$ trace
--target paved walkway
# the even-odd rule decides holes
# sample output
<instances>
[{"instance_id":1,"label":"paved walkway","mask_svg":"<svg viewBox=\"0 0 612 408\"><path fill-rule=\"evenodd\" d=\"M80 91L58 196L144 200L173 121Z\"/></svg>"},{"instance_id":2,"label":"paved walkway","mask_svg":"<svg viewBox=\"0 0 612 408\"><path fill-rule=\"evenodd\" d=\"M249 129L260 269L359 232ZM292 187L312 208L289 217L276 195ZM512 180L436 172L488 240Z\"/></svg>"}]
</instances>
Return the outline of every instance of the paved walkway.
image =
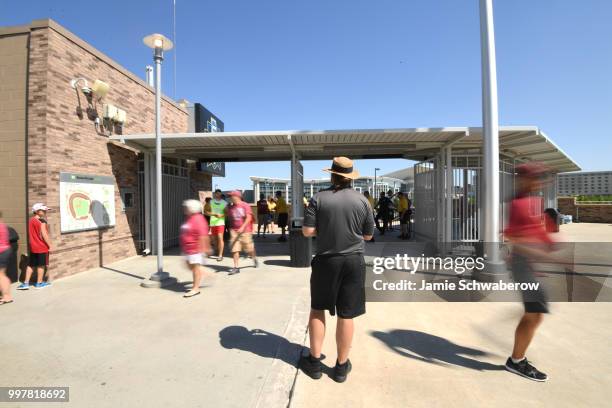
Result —
<instances>
[{"instance_id":1,"label":"paved walkway","mask_svg":"<svg viewBox=\"0 0 612 408\"><path fill-rule=\"evenodd\" d=\"M609 406L612 391L608 385L612 356L608 350L612 333L612 303L587 303L555 304L537 336L528 356L552 377L547 384L534 383L500 370L512 344L512 332L522 307L514 303L368 303L368 314L358 320L352 357L354 370L345 384L336 384L327 376L316 382L297 372L295 364L305 340L309 298L308 288L309 268L288 268L288 246L269 238L257 241L263 267L254 270L247 259L240 260L245 265L240 275L228 276L231 259L212 265L217 275L215 286L204 288L201 295L189 300L180 297L192 278L178 255L166 255L166 269L179 279L179 284L169 289L142 289L139 283L155 269L155 258L133 258L57 281L50 289L15 292L16 303L0 307L0 332L1 368L0 385L50 385L71 387L71 403L46 405L85 407L287 407L339 406L344 407L520 406L589 407ZM562 227L567 239L600 241L612 239L612 225L576 224ZM334 321L330 320L324 351L327 365L333 366L336 355L333 339Z\"/></svg>"},{"instance_id":2,"label":"paved walkway","mask_svg":"<svg viewBox=\"0 0 612 408\"><path fill-rule=\"evenodd\" d=\"M278 254L262 256L262 268L252 269L250 260L242 259L242 273L232 276L226 275L232 261L228 258L212 266L218 271L215 286L202 289L202 294L191 299L182 299L182 290L191 283L191 276L178 255L165 256L165 269L184 283L168 289L147 289L139 287L141 280L155 270L155 257L134 258L59 280L50 288L25 292L15 291L15 303L0 307L0 370L0 386L38 385L45 386L70 386L71 407L255 407L286 406L296 373L294 365L303 343L309 305L308 290L309 268L287 268L287 245L271 243L258 245L261 253ZM67 406L49 403L44 406Z\"/></svg>"},{"instance_id":3,"label":"paved walkway","mask_svg":"<svg viewBox=\"0 0 612 408\"><path fill-rule=\"evenodd\" d=\"M550 315L545 320L528 354L537 366L550 375L548 383L535 383L504 371L501 366L511 350L513 331L522 310L521 305L502 303L369 303L367 315L356 320L356 333L352 350L353 370L345 384L338 384L326 376L314 381L300 372L297 377L291 408L308 408L320 405L338 407L548 407L609 407L612 395L609 385L612 356L610 349L612 334L612 303L592 303L554 304ZM325 364L333 368L336 356L333 332L336 321L330 320L328 326L330 331L324 344Z\"/></svg>"},{"instance_id":4,"label":"paved walkway","mask_svg":"<svg viewBox=\"0 0 612 408\"><path fill-rule=\"evenodd\" d=\"M610 340L612 336L612 303L554 303L528 353L529 358L551 377L547 383L536 383L506 372L502 367L512 347L514 329L523 309L519 303L443 303L439 302L371 303L367 304L367 315L356 319L356 330L351 356L353 371L345 384L337 384L326 376L316 381L299 372L291 404L291 408L306 408L320 405L342 407L609 407L612 400L612 390L608 385L612 363ZM572 224L563 226L556 238L568 242L597 242L582 246L581 262L587 259L595 264L578 266L581 271L611 274L610 245L601 243L612 241L612 224ZM336 356L334 335L335 319L329 319L327 336L324 345L325 363L331 372ZM612 280L609 276L603 284L612 289Z\"/></svg>"}]
</instances>

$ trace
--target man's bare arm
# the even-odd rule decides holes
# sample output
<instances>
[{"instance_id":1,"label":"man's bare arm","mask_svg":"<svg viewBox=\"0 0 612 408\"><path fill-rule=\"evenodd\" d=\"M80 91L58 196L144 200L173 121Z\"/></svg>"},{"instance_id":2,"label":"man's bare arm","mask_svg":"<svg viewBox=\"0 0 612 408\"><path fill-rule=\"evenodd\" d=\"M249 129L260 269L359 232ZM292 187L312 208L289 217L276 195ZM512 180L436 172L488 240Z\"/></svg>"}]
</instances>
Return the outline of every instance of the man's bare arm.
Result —
<instances>
[{"instance_id":1,"label":"man's bare arm","mask_svg":"<svg viewBox=\"0 0 612 408\"><path fill-rule=\"evenodd\" d=\"M210 245L210 243L208 235L202 235L199 240L200 252L203 253L210 255L212 253Z\"/></svg>"},{"instance_id":2,"label":"man's bare arm","mask_svg":"<svg viewBox=\"0 0 612 408\"><path fill-rule=\"evenodd\" d=\"M312 237L316 236L316 229L315 227L311 227L303 226L302 228L302 232L305 237Z\"/></svg>"},{"instance_id":3,"label":"man's bare arm","mask_svg":"<svg viewBox=\"0 0 612 408\"><path fill-rule=\"evenodd\" d=\"M47 244L48 248L51 248L51 241L48 233L47 224L45 223L43 223L41 227L41 234L42 238L45 242Z\"/></svg>"}]
</instances>

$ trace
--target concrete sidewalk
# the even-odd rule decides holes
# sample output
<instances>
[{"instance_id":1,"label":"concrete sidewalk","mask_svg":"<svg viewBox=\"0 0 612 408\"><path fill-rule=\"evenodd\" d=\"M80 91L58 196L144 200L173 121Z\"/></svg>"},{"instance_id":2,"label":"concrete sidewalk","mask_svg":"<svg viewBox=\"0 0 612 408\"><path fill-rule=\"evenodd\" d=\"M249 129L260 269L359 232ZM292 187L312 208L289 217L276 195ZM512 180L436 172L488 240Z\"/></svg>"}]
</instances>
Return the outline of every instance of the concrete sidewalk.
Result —
<instances>
[{"instance_id":1,"label":"concrete sidewalk","mask_svg":"<svg viewBox=\"0 0 612 408\"><path fill-rule=\"evenodd\" d=\"M448 303L439 302L367 303L367 315L358 318L351 356L353 370L345 384L336 384L328 375L316 381L299 372L291 403L291 408L307 408L319 405L342 407L603 407L609 407L612 400L612 389L608 386L612 364L610 349L612 334L612 303L553 303L527 354L537 367L550 375L547 383L536 383L505 371L502 366L511 351L515 326L522 313L522 305L518 303ZM612 238L612 225L579 223L561 226L561 233L555 236L556 240L568 242L594 242L580 247L582 252L575 254L579 271L610 275L610 242ZM329 373L335 364L335 319L328 319L324 352ZM607 287L612 286L612 281L609 277L603 281Z\"/></svg>"},{"instance_id":2,"label":"concrete sidewalk","mask_svg":"<svg viewBox=\"0 0 612 408\"><path fill-rule=\"evenodd\" d=\"M501 370L512 345L513 331L522 308L518 303L447 303L443 302L367 303L368 314L356 320L356 334L351 358L355 369L345 384L337 384L326 376L317 382L297 372L296 363L305 340L309 303L309 268L289 268L288 245L269 238L256 240L262 266L258 269L251 268L251 260L242 259L242 274L227 276L232 261L228 258L209 267L217 272L216 285L202 289L202 294L189 300L181 297L192 278L179 255L166 255L164 268L180 280L178 285L165 289L143 289L139 283L155 269L155 257L130 259L60 280L48 289L15 292L15 303L0 307L0 386L70 386L71 404L48 404L44 406L105 407L300 407L329 406L352 407L473 407L543 407L609 406L612 390L607 386L612 359L609 349L612 332L612 303L556 303L537 335L528 357L552 379L547 383L534 383ZM580 237L604 242L612 226L577 224L562 227L566 237L579 242ZM335 365L334 320L329 319L324 361L329 367ZM598 263L607 263L608 257L594 253ZM12 404L7 406L36 406L40 404Z\"/></svg>"},{"instance_id":3,"label":"concrete sidewalk","mask_svg":"<svg viewBox=\"0 0 612 408\"><path fill-rule=\"evenodd\" d=\"M308 285L309 269L289 268L286 255L262 256L260 269L251 268L252 260L242 259L243 269L239 275L227 276L231 261L228 257L221 263L213 262L217 277L214 287L202 289L202 294L190 299L181 298L184 287L191 283L191 275L178 256L165 256L165 269L184 283L168 289L147 289L139 287L141 280L155 270L155 257L134 258L57 281L51 288L14 293L15 303L0 307L1 386L70 386L70 404L49 403L44 406L105 407L252 407L286 406L296 373L295 364L304 340L309 302ZM261 253L281 253L286 250L286 244L257 244Z\"/></svg>"},{"instance_id":4,"label":"concrete sidewalk","mask_svg":"<svg viewBox=\"0 0 612 408\"><path fill-rule=\"evenodd\" d=\"M558 303L552 305L552 313L546 317L528 353L528 358L551 377L547 383L536 383L505 371L502 367L512 348L513 332L522 311L521 304L495 303L367 303L368 314L356 320L356 331L351 356L354 369L345 383L339 385L326 375L319 380L313 380L300 372L297 378L291 408L308 408L316 406L351 407L591 407L609 407L612 395L609 385L612 356L610 349L612 334L612 303ZM336 320L328 319L328 330L323 351L326 356L324 363L332 369L336 358L334 333Z\"/></svg>"}]
</instances>

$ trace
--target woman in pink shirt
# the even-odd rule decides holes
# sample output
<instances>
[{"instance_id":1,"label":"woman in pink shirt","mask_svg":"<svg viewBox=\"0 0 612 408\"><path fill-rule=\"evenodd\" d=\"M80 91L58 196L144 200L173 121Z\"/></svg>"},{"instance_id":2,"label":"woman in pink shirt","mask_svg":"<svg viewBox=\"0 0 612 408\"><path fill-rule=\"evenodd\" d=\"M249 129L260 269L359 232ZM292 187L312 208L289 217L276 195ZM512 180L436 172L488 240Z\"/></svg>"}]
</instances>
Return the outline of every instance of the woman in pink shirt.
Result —
<instances>
[{"instance_id":1,"label":"woman in pink shirt","mask_svg":"<svg viewBox=\"0 0 612 408\"><path fill-rule=\"evenodd\" d=\"M210 254L211 251L208 232L208 224L202 213L202 205L199 200L184 200L183 205L185 216L185 223L181 226L180 237L180 245L187 264L193 274L193 287L183 296L187 298L201 294L199 290L203 275L204 254Z\"/></svg>"},{"instance_id":2,"label":"woman in pink shirt","mask_svg":"<svg viewBox=\"0 0 612 408\"><path fill-rule=\"evenodd\" d=\"M1 221L2 214L0 211L0 306L14 302L10 290L10 279L6 276L6 271L11 255L11 248L9 240L9 232L7 226Z\"/></svg>"}]
</instances>

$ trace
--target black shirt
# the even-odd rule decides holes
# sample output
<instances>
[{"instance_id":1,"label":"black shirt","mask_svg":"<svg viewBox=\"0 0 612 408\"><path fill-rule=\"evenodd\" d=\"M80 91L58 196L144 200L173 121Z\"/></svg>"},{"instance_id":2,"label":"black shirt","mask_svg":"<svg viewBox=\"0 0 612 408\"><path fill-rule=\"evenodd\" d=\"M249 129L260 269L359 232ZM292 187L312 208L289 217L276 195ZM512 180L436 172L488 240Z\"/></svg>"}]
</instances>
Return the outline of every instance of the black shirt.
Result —
<instances>
[{"instance_id":1,"label":"black shirt","mask_svg":"<svg viewBox=\"0 0 612 408\"><path fill-rule=\"evenodd\" d=\"M377 208L379 213L382 214L388 214L392 211L393 207L393 203L391 199L389 197L385 196L384 197L380 197L378 203Z\"/></svg>"},{"instance_id":2,"label":"black shirt","mask_svg":"<svg viewBox=\"0 0 612 408\"><path fill-rule=\"evenodd\" d=\"M374 230L374 219L367 199L361 194L351 188L336 190L332 188L320 191L311 198L305 211L304 226L317 228L317 255L328 255L360 253L364 253L364 244L363 235L372 235Z\"/></svg>"}]
</instances>

